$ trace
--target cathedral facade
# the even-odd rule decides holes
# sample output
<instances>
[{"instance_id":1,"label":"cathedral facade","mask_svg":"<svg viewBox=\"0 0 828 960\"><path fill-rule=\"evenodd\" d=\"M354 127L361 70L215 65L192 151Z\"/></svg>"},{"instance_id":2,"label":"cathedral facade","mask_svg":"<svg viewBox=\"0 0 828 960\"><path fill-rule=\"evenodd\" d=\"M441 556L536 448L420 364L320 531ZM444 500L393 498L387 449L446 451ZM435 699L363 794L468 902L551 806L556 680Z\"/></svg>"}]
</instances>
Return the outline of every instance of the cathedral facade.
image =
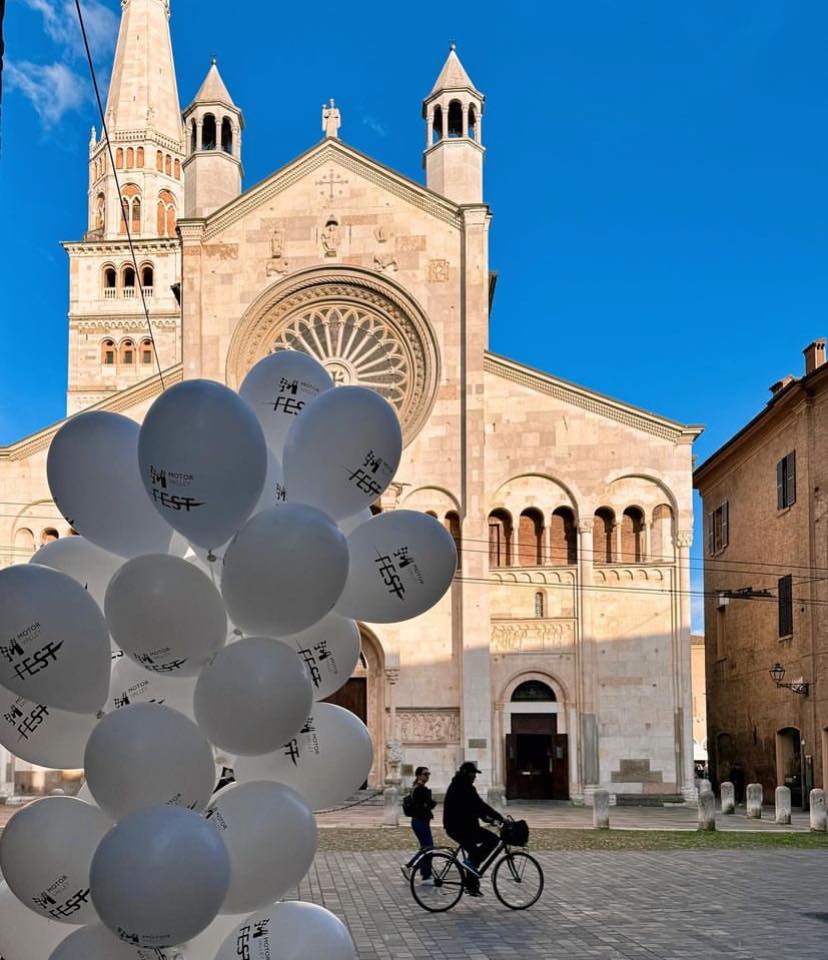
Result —
<instances>
[{"instance_id":1,"label":"cathedral facade","mask_svg":"<svg viewBox=\"0 0 828 960\"><path fill-rule=\"evenodd\" d=\"M406 443L398 475L377 509L421 509L444 521L457 542L460 565L452 587L437 607L414 621L396 626L364 624L362 663L337 700L364 717L377 745L370 787L427 763L438 791L464 758L478 761L484 786L502 787L510 797L560 798L585 803L599 786L628 802L694 795L690 665L689 550L692 530L691 445L700 431L488 351L488 322L495 284L487 253L491 216L484 194L484 99L452 48L424 105L424 186L350 147L339 136L341 117L333 101L322 109L322 139L255 186L242 189L242 116L214 62L192 103L181 113L169 31L169 0L125 0L106 110L106 132L90 137L88 230L80 241L64 244L70 262L68 415L87 408L116 411L140 420L164 383L205 376L236 388L256 361L275 349L301 349L323 362L337 383L363 384L381 392L397 409ZM43 540L72 533L49 499L44 460L56 424L0 450L4 562L24 562Z\"/></svg>"}]
</instances>

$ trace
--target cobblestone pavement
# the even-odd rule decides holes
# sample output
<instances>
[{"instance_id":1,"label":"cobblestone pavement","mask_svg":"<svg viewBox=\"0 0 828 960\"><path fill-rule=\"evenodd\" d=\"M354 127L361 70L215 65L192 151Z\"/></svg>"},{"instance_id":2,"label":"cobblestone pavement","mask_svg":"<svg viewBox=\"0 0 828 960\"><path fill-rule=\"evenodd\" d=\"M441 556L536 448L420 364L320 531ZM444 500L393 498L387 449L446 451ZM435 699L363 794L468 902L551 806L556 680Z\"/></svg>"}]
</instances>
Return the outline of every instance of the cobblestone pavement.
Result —
<instances>
[{"instance_id":1,"label":"cobblestone pavement","mask_svg":"<svg viewBox=\"0 0 828 960\"><path fill-rule=\"evenodd\" d=\"M398 868L401 858L391 853L320 853L299 894L326 906L348 922L362 960L621 960L824 960L828 953L828 859L822 851L738 851L537 853L546 874L546 889L538 905L525 912L510 912L495 899L488 879L483 879L484 899L463 898L451 912L433 916L416 906Z\"/></svg>"}]
</instances>

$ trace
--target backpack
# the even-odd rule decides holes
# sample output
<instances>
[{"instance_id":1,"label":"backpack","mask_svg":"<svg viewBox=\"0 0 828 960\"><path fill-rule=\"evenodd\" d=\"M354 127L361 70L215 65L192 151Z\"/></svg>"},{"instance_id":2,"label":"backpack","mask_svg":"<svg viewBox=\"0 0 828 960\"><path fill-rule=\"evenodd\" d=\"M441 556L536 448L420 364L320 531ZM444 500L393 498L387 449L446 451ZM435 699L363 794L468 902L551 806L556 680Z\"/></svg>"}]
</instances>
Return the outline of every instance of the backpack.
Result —
<instances>
[{"instance_id":1,"label":"backpack","mask_svg":"<svg viewBox=\"0 0 828 960\"><path fill-rule=\"evenodd\" d=\"M404 796L402 802L402 810L404 815L408 817L413 817L415 812L414 809L414 805L413 796L409 793Z\"/></svg>"},{"instance_id":2,"label":"backpack","mask_svg":"<svg viewBox=\"0 0 828 960\"><path fill-rule=\"evenodd\" d=\"M503 825L501 829L501 838L506 845L515 846L524 846L528 843L529 831L526 820L507 820Z\"/></svg>"}]
</instances>

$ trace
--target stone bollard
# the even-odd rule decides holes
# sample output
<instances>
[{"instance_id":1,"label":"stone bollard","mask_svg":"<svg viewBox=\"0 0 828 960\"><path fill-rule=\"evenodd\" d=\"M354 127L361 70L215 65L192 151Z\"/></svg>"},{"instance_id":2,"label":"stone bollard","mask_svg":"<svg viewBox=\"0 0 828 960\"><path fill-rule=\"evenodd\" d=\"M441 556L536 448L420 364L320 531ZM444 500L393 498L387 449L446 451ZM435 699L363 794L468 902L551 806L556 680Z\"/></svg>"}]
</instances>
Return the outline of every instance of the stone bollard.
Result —
<instances>
[{"instance_id":1,"label":"stone bollard","mask_svg":"<svg viewBox=\"0 0 828 960\"><path fill-rule=\"evenodd\" d=\"M724 781L720 786L721 812L724 814L731 815L735 813L735 787L733 783L729 781Z\"/></svg>"},{"instance_id":2,"label":"stone bollard","mask_svg":"<svg viewBox=\"0 0 828 960\"><path fill-rule=\"evenodd\" d=\"M711 790L700 791L698 801L698 829L701 831L716 831L716 822L715 818L716 810L716 803L715 796Z\"/></svg>"},{"instance_id":3,"label":"stone bollard","mask_svg":"<svg viewBox=\"0 0 828 960\"><path fill-rule=\"evenodd\" d=\"M399 793L395 786L388 786L384 791L384 826L397 827L399 824Z\"/></svg>"},{"instance_id":4,"label":"stone bollard","mask_svg":"<svg viewBox=\"0 0 828 960\"><path fill-rule=\"evenodd\" d=\"M791 824L791 792L789 788L785 786L778 786L775 791L775 823L780 824Z\"/></svg>"},{"instance_id":5,"label":"stone bollard","mask_svg":"<svg viewBox=\"0 0 828 960\"><path fill-rule=\"evenodd\" d=\"M761 784L755 783L747 784L746 793L746 816L751 819L761 819L762 815L763 795L763 789Z\"/></svg>"},{"instance_id":6,"label":"stone bollard","mask_svg":"<svg viewBox=\"0 0 828 960\"><path fill-rule=\"evenodd\" d=\"M507 807L507 800L505 794L505 788L498 786L493 786L488 788L487 793L487 801L489 805L503 815Z\"/></svg>"},{"instance_id":7,"label":"stone bollard","mask_svg":"<svg viewBox=\"0 0 828 960\"><path fill-rule=\"evenodd\" d=\"M811 831L820 832L826 832L828 829L828 814L826 811L826 800L825 791L821 789L815 788L810 791L810 827Z\"/></svg>"},{"instance_id":8,"label":"stone bollard","mask_svg":"<svg viewBox=\"0 0 828 960\"><path fill-rule=\"evenodd\" d=\"M605 790L595 790L593 794L593 824L595 829L610 829L610 799L609 792Z\"/></svg>"}]
</instances>

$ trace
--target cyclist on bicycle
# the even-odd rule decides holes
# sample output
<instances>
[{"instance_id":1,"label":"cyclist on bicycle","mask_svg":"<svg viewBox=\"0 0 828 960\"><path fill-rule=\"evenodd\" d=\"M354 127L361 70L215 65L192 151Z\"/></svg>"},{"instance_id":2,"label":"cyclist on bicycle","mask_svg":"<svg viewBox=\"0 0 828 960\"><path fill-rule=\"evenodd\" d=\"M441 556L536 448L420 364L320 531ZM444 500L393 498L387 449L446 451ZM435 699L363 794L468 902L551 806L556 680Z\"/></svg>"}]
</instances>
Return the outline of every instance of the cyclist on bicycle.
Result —
<instances>
[{"instance_id":1,"label":"cyclist on bicycle","mask_svg":"<svg viewBox=\"0 0 828 960\"><path fill-rule=\"evenodd\" d=\"M481 896L479 880L479 866L499 843L498 834L480 827L480 820L490 823L503 823L503 816L483 801L474 787L474 780L480 772L473 761L465 761L459 768L447 790L444 803L443 824L448 835L464 848L466 855L463 865L468 872L467 890L471 896Z\"/></svg>"}]
</instances>

